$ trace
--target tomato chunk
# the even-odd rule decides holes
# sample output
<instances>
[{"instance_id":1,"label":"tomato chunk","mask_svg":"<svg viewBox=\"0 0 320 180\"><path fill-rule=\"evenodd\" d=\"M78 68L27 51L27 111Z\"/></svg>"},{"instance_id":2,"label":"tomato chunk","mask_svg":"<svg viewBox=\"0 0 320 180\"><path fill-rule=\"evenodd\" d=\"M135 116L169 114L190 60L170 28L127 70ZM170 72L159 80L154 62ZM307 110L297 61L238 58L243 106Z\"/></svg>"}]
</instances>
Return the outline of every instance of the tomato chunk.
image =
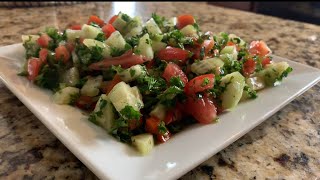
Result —
<instances>
[{"instance_id":1,"label":"tomato chunk","mask_svg":"<svg viewBox=\"0 0 320 180\"><path fill-rule=\"evenodd\" d=\"M130 120L128 120L129 128L129 130L133 130L142 125L143 121L142 117L138 120L134 120L136 119Z\"/></svg>"},{"instance_id":2,"label":"tomato chunk","mask_svg":"<svg viewBox=\"0 0 320 180\"><path fill-rule=\"evenodd\" d=\"M79 97L75 103L75 107L76 106L81 109L86 110L93 111L96 105L97 101L97 100L95 101L92 97L88 96L83 96L83 95Z\"/></svg>"},{"instance_id":3,"label":"tomato chunk","mask_svg":"<svg viewBox=\"0 0 320 180\"><path fill-rule=\"evenodd\" d=\"M55 50L55 57L57 61L58 61L62 60L65 64L70 58L70 54L67 48L65 47L67 46L62 45L58 46Z\"/></svg>"},{"instance_id":4,"label":"tomato chunk","mask_svg":"<svg viewBox=\"0 0 320 180\"><path fill-rule=\"evenodd\" d=\"M255 62L253 59L248 59L248 61L247 59L243 65L243 72L245 76L248 76L254 72L255 70L256 63Z\"/></svg>"},{"instance_id":5,"label":"tomato chunk","mask_svg":"<svg viewBox=\"0 0 320 180\"><path fill-rule=\"evenodd\" d=\"M145 130L150 133L155 134L159 134L159 126L161 122L161 120L155 117L152 116L150 117L147 119L146 118Z\"/></svg>"},{"instance_id":6,"label":"tomato chunk","mask_svg":"<svg viewBox=\"0 0 320 180\"><path fill-rule=\"evenodd\" d=\"M39 58L30 58L28 61L27 68L28 74L27 78L31 81L33 82L35 80L39 73L41 68L42 62Z\"/></svg>"},{"instance_id":7,"label":"tomato chunk","mask_svg":"<svg viewBox=\"0 0 320 180\"><path fill-rule=\"evenodd\" d=\"M188 15L188 14L186 15L181 15L177 17L177 23L176 25L178 29L182 29L184 27L188 25L193 25L195 22L195 20L193 16L192 15Z\"/></svg>"},{"instance_id":8,"label":"tomato chunk","mask_svg":"<svg viewBox=\"0 0 320 180\"><path fill-rule=\"evenodd\" d=\"M48 50L46 48L42 48L39 52L39 58L42 62L42 63L46 64L47 62Z\"/></svg>"},{"instance_id":9,"label":"tomato chunk","mask_svg":"<svg viewBox=\"0 0 320 180\"><path fill-rule=\"evenodd\" d=\"M122 81L119 75L117 73L113 78L106 86L102 88L102 91L106 94L107 94L112 90L115 85Z\"/></svg>"},{"instance_id":10,"label":"tomato chunk","mask_svg":"<svg viewBox=\"0 0 320 180\"><path fill-rule=\"evenodd\" d=\"M112 16L108 22L110 24L111 24L115 21L118 16L119 15L116 15Z\"/></svg>"},{"instance_id":11,"label":"tomato chunk","mask_svg":"<svg viewBox=\"0 0 320 180\"><path fill-rule=\"evenodd\" d=\"M70 29L75 30L81 30L82 28L82 26L78 24L74 24L76 25L72 25L71 24Z\"/></svg>"},{"instance_id":12,"label":"tomato chunk","mask_svg":"<svg viewBox=\"0 0 320 180\"><path fill-rule=\"evenodd\" d=\"M261 62L263 67L264 67L269 64L271 63L271 61L270 57L267 57L263 59L262 62Z\"/></svg>"},{"instance_id":13,"label":"tomato chunk","mask_svg":"<svg viewBox=\"0 0 320 180\"><path fill-rule=\"evenodd\" d=\"M187 83L184 90L187 95L192 95L196 93L205 91L205 90L213 88L214 84L215 77L214 74L204 74L206 75L201 75L194 78Z\"/></svg>"},{"instance_id":14,"label":"tomato chunk","mask_svg":"<svg viewBox=\"0 0 320 180\"><path fill-rule=\"evenodd\" d=\"M207 124L211 123L215 121L217 117L217 110L214 104L207 96L203 96L202 98L198 98L194 96L189 96L186 103L186 107L189 112L198 122L203 124Z\"/></svg>"},{"instance_id":15,"label":"tomato chunk","mask_svg":"<svg viewBox=\"0 0 320 180\"><path fill-rule=\"evenodd\" d=\"M168 63L163 73L162 77L164 77L168 83L172 77L179 77L184 84L187 84L188 80L187 76L186 75L178 65L174 63L170 62L171 63Z\"/></svg>"},{"instance_id":16,"label":"tomato chunk","mask_svg":"<svg viewBox=\"0 0 320 180\"><path fill-rule=\"evenodd\" d=\"M49 44L50 41L52 40L50 36L46 34L42 34L37 40L37 42L40 47L47 48Z\"/></svg>"},{"instance_id":17,"label":"tomato chunk","mask_svg":"<svg viewBox=\"0 0 320 180\"><path fill-rule=\"evenodd\" d=\"M88 18L90 19L88 20L87 24L91 24L91 22L92 22L99 25L101 27L105 24L104 21L97 16L96 15L92 15Z\"/></svg>"},{"instance_id":18,"label":"tomato chunk","mask_svg":"<svg viewBox=\"0 0 320 180\"><path fill-rule=\"evenodd\" d=\"M168 61L172 61L176 60L185 63L186 61L189 57L189 51L178 48L172 47L166 47L168 48L163 49L158 52L157 57L161 59L162 60Z\"/></svg>"},{"instance_id":19,"label":"tomato chunk","mask_svg":"<svg viewBox=\"0 0 320 180\"><path fill-rule=\"evenodd\" d=\"M110 24L107 24L102 27L102 31L103 31L106 37L106 38L110 37L111 34L116 31L114 27Z\"/></svg>"},{"instance_id":20,"label":"tomato chunk","mask_svg":"<svg viewBox=\"0 0 320 180\"><path fill-rule=\"evenodd\" d=\"M160 134L157 135L157 142L162 143L166 142L167 141L171 138L171 133L168 131L162 135Z\"/></svg>"},{"instance_id":21,"label":"tomato chunk","mask_svg":"<svg viewBox=\"0 0 320 180\"><path fill-rule=\"evenodd\" d=\"M271 53L272 53L272 52L269 47L268 47L264 41L252 41L250 44L249 49L249 53L253 55L257 55L261 57L265 56Z\"/></svg>"}]
</instances>

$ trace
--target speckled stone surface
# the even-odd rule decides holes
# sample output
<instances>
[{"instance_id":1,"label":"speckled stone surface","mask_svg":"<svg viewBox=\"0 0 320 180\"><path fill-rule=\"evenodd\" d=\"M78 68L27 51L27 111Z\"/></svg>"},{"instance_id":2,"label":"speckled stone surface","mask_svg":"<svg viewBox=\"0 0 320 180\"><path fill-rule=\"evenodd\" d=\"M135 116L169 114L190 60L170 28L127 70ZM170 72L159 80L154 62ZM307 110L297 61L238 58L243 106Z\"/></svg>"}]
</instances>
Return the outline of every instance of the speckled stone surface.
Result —
<instances>
[{"instance_id":1,"label":"speckled stone surface","mask_svg":"<svg viewBox=\"0 0 320 180\"><path fill-rule=\"evenodd\" d=\"M107 19L120 10L131 15L139 14L149 17L152 12L156 12L167 17L189 13L196 16L203 31L209 30L216 32L225 31L234 33L248 41L256 39L264 39L276 55L288 58L298 62L320 68L320 26L285 20L277 18L206 5L205 3L173 3L169 2L161 3L109 3L99 2L57 7L0 9L0 45L7 45L20 42L20 34L34 34L48 26L54 26L62 29L73 23L85 23L89 15L96 14ZM181 179L313 179L320 178L320 85L319 83L286 106L278 112L244 136L191 171L185 174ZM1 82L0 85L0 179L95 179L94 174L89 170L18 100ZM128 11L131 4L133 9Z\"/></svg>"}]
</instances>

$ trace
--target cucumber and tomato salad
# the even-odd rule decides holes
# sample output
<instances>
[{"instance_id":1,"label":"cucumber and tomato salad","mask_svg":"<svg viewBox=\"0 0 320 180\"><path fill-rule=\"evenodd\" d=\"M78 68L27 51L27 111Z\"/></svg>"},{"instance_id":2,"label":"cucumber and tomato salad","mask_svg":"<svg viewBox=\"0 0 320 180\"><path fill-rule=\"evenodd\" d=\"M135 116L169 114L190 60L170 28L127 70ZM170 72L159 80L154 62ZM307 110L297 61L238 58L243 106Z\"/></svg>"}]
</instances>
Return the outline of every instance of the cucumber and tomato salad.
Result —
<instances>
[{"instance_id":1,"label":"cucumber and tomato salad","mask_svg":"<svg viewBox=\"0 0 320 180\"><path fill-rule=\"evenodd\" d=\"M145 23L140 16L131 17L121 12L106 21L94 15L90 16L87 23L81 25L77 24L70 26L63 31L50 27L36 35L23 35L22 39L26 52L26 59L19 74L27 77L30 81L39 86L54 91L53 99L55 103L73 105L89 113L89 120L105 129L109 133L119 140L133 145L144 155L149 153L155 144L167 142L175 133L180 131L187 125L195 123L208 124L216 122L220 113L234 109L240 101L257 98L257 91L264 88L278 85L293 69L285 62L273 62L270 49L264 41L256 40L248 43L236 35L223 32L215 34L211 32L202 32L195 18L191 15L180 15L176 17L166 18L153 13L151 17Z\"/></svg>"}]
</instances>

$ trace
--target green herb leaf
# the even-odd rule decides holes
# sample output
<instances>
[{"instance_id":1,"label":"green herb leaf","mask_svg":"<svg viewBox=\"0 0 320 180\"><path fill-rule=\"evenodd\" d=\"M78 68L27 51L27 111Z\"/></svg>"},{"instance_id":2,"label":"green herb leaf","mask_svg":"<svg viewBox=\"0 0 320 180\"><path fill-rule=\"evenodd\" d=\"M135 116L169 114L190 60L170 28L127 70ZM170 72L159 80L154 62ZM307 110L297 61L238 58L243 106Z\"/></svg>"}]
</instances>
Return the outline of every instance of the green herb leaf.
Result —
<instances>
[{"instance_id":1,"label":"green herb leaf","mask_svg":"<svg viewBox=\"0 0 320 180\"><path fill-rule=\"evenodd\" d=\"M123 117L126 119L135 120L139 120L141 116L141 113L138 111L134 110L132 106L128 106L128 105L120 111L120 113L122 116Z\"/></svg>"}]
</instances>

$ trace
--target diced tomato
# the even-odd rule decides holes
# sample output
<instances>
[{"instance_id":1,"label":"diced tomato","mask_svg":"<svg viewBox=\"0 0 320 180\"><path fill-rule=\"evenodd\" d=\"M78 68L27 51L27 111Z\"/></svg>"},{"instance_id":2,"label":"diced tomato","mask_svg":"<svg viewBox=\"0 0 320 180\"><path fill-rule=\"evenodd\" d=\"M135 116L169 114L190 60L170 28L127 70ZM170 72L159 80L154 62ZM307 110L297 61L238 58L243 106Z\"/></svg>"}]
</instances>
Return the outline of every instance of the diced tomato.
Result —
<instances>
[{"instance_id":1,"label":"diced tomato","mask_svg":"<svg viewBox=\"0 0 320 180\"><path fill-rule=\"evenodd\" d=\"M39 52L39 58L42 62L42 63L46 64L47 62L48 50L46 48L42 48Z\"/></svg>"},{"instance_id":2,"label":"diced tomato","mask_svg":"<svg viewBox=\"0 0 320 180\"><path fill-rule=\"evenodd\" d=\"M172 77L179 77L184 84L187 84L188 80L187 76L186 75L178 65L174 63L170 62L171 63L168 63L162 75L162 77L164 77L168 83Z\"/></svg>"},{"instance_id":3,"label":"diced tomato","mask_svg":"<svg viewBox=\"0 0 320 180\"><path fill-rule=\"evenodd\" d=\"M113 18L112 16L108 22L110 24L111 24L115 21L118 16L119 15L114 15Z\"/></svg>"},{"instance_id":4,"label":"diced tomato","mask_svg":"<svg viewBox=\"0 0 320 180\"><path fill-rule=\"evenodd\" d=\"M163 49L158 52L157 57L161 59L159 60L172 61L176 61L174 60L180 61L184 64L189 57L189 51L178 48L172 47L168 47L164 49Z\"/></svg>"},{"instance_id":5,"label":"diced tomato","mask_svg":"<svg viewBox=\"0 0 320 180\"><path fill-rule=\"evenodd\" d=\"M270 57L267 57L263 59L262 62L261 62L263 67L264 67L269 64L271 63L271 61Z\"/></svg>"},{"instance_id":6,"label":"diced tomato","mask_svg":"<svg viewBox=\"0 0 320 180\"><path fill-rule=\"evenodd\" d=\"M213 88L214 84L215 76L214 74L204 74L206 75L201 75L194 78L187 83L184 89L185 93L188 95L192 95L196 93L205 91L205 90Z\"/></svg>"},{"instance_id":7,"label":"diced tomato","mask_svg":"<svg viewBox=\"0 0 320 180\"><path fill-rule=\"evenodd\" d=\"M187 47L185 48L193 53L193 54L192 58L195 59L202 59L206 56L208 56L210 52L210 51L214 46L214 40L206 40L201 44L196 44L192 46ZM200 57L202 47L203 49L204 47L204 57Z\"/></svg>"},{"instance_id":8,"label":"diced tomato","mask_svg":"<svg viewBox=\"0 0 320 180\"><path fill-rule=\"evenodd\" d=\"M87 23L87 24L91 24L91 22L92 22L99 25L101 27L105 24L104 21L97 16L93 15L92 14L89 18L88 22Z\"/></svg>"},{"instance_id":9,"label":"diced tomato","mask_svg":"<svg viewBox=\"0 0 320 180\"><path fill-rule=\"evenodd\" d=\"M71 24L70 29L75 30L81 30L82 28L82 26L78 24L74 24L76 25L72 25Z\"/></svg>"},{"instance_id":10,"label":"diced tomato","mask_svg":"<svg viewBox=\"0 0 320 180\"><path fill-rule=\"evenodd\" d=\"M160 134L157 135L157 142L162 143L166 142L167 141L171 138L171 134L168 130L166 133L162 135Z\"/></svg>"},{"instance_id":11,"label":"diced tomato","mask_svg":"<svg viewBox=\"0 0 320 180\"><path fill-rule=\"evenodd\" d=\"M227 46L231 46L236 45L234 42L230 41L228 41L226 45Z\"/></svg>"},{"instance_id":12,"label":"diced tomato","mask_svg":"<svg viewBox=\"0 0 320 180\"><path fill-rule=\"evenodd\" d=\"M155 64L156 63L154 59L152 60L147 62L146 67L148 69L152 69Z\"/></svg>"},{"instance_id":13,"label":"diced tomato","mask_svg":"<svg viewBox=\"0 0 320 180\"><path fill-rule=\"evenodd\" d=\"M255 62L253 59L248 59L248 61L247 59L243 65L243 72L245 76L248 76L254 72L255 70L256 63Z\"/></svg>"},{"instance_id":14,"label":"diced tomato","mask_svg":"<svg viewBox=\"0 0 320 180\"><path fill-rule=\"evenodd\" d=\"M76 106L81 109L86 110L93 111L97 102L98 101L95 101L92 97L88 96L83 96L83 95L79 97L75 103L75 107Z\"/></svg>"},{"instance_id":15,"label":"diced tomato","mask_svg":"<svg viewBox=\"0 0 320 180\"><path fill-rule=\"evenodd\" d=\"M150 133L155 134L159 134L159 126L161 122L161 120L155 117L152 116L150 117L147 119L146 118L145 130Z\"/></svg>"},{"instance_id":16,"label":"diced tomato","mask_svg":"<svg viewBox=\"0 0 320 180\"><path fill-rule=\"evenodd\" d=\"M65 64L70 58L70 54L67 48L65 47L67 46L61 45L55 49L55 57L57 61L62 60Z\"/></svg>"},{"instance_id":17,"label":"diced tomato","mask_svg":"<svg viewBox=\"0 0 320 180\"><path fill-rule=\"evenodd\" d=\"M204 97L200 98L193 96L194 97L189 96L186 103L186 107L189 112L199 123L206 124L212 123L217 117L217 112L216 108L214 104L207 96L202 96Z\"/></svg>"},{"instance_id":18,"label":"diced tomato","mask_svg":"<svg viewBox=\"0 0 320 180\"><path fill-rule=\"evenodd\" d=\"M181 15L177 17L177 23L176 25L178 29L182 29L184 27L188 25L193 25L195 22L195 20L193 16L191 15Z\"/></svg>"},{"instance_id":19,"label":"diced tomato","mask_svg":"<svg viewBox=\"0 0 320 180\"><path fill-rule=\"evenodd\" d=\"M143 121L142 117L138 120L128 120L129 128L129 130L133 130L142 125Z\"/></svg>"},{"instance_id":20,"label":"diced tomato","mask_svg":"<svg viewBox=\"0 0 320 180\"><path fill-rule=\"evenodd\" d=\"M28 73L28 77L27 78L31 81L33 82L35 80L39 73L41 68L42 62L39 58L31 58L28 60L27 69Z\"/></svg>"},{"instance_id":21,"label":"diced tomato","mask_svg":"<svg viewBox=\"0 0 320 180\"><path fill-rule=\"evenodd\" d=\"M252 41L250 44L249 49L249 53L252 55L257 55L261 57L265 56L271 53L272 53L272 52L269 47L268 47L264 41Z\"/></svg>"},{"instance_id":22,"label":"diced tomato","mask_svg":"<svg viewBox=\"0 0 320 180\"><path fill-rule=\"evenodd\" d=\"M110 82L111 83L108 83L104 88L103 86L102 91L106 94L107 94L112 90L115 85L122 81L119 75L117 73Z\"/></svg>"},{"instance_id":23,"label":"diced tomato","mask_svg":"<svg viewBox=\"0 0 320 180\"><path fill-rule=\"evenodd\" d=\"M70 53L71 52L75 49L75 44L71 42L67 42L66 45L66 47Z\"/></svg>"},{"instance_id":24,"label":"diced tomato","mask_svg":"<svg viewBox=\"0 0 320 180\"><path fill-rule=\"evenodd\" d=\"M42 34L37 40L37 42L40 47L47 48L49 44L50 41L52 40L50 36L46 34Z\"/></svg>"},{"instance_id":25,"label":"diced tomato","mask_svg":"<svg viewBox=\"0 0 320 180\"><path fill-rule=\"evenodd\" d=\"M94 70L103 70L113 65L121 65L122 68L128 68L134 65L141 64L145 62L142 56L138 55L134 55L131 51L131 54L127 55L123 55L118 57L108 58L105 59L96 63L92 63L89 67L89 69Z\"/></svg>"},{"instance_id":26,"label":"diced tomato","mask_svg":"<svg viewBox=\"0 0 320 180\"><path fill-rule=\"evenodd\" d=\"M173 109L171 109L167 111L164 121L166 125L176 121L178 121L182 119L182 110L176 107Z\"/></svg>"},{"instance_id":27,"label":"diced tomato","mask_svg":"<svg viewBox=\"0 0 320 180\"><path fill-rule=\"evenodd\" d=\"M116 31L114 27L110 24L107 24L102 27L102 31L103 31L106 37L106 38L110 37L111 34Z\"/></svg>"},{"instance_id":28,"label":"diced tomato","mask_svg":"<svg viewBox=\"0 0 320 180\"><path fill-rule=\"evenodd\" d=\"M214 40L205 40L202 45L203 48L204 46L205 50L205 56L207 56L212 48L214 47Z\"/></svg>"}]
</instances>

